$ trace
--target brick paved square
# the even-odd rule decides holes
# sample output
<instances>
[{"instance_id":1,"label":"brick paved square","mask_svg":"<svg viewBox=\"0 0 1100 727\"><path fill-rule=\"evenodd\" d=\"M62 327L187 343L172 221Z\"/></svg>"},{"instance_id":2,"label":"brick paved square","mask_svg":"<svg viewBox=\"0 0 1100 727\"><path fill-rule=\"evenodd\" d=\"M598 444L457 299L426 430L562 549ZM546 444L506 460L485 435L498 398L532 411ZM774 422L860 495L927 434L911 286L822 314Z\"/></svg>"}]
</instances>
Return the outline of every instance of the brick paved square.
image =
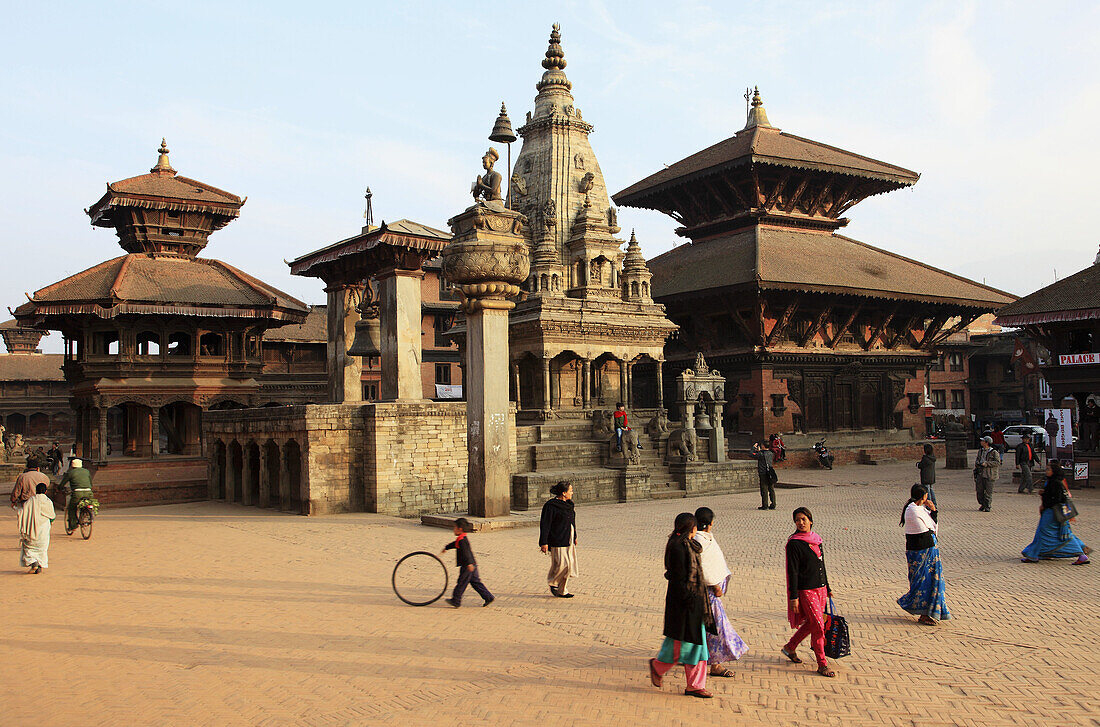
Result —
<instances>
[{"instance_id":1,"label":"brick paved square","mask_svg":"<svg viewBox=\"0 0 1100 727\"><path fill-rule=\"evenodd\" d=\"M1038 516L1038 496L1019 495L1003 474L990 515L978 513L968 472L940 473L941 545L953 620L934 628L920 627L894 604L906 588L904 538L896 523L915 472L911 464L784 472L784 479L812 486L780 490L778 511L759 512L756 494L586 507L578 509L580 577L572 600L552 599L543 584L547 559L537 550L535 529L521 529L472 535L483 578L499 599L487 610L472 593L463 609L405 607L389 590L392 565L406 551L441 548L450 534L409 521L364 514L303 518L215 502L102 512L91 541L67 538L55 522L48 573L31 577L19 569L15 517L0 520L0 603L7 620L0 663L0 723L53 725L636 724L793 724L896 725L1099 724L1098 566L1071 567L1066 560L1021 565L1018 552L1032 537ZM735 576L726 609L751 651L733 667L736 677L708 681L716 700L684 698L682 673L671 673L662 691L650 687L644 665L659 645L663 599L662 550L674 514L706 504L717 511L717 531ZM851 623L854 655L837 662L838 679L819 678L811 664L787 665L777 652L789 635L784 615L782 557L791 508L808 505L825 540L838 607ZM1100 495L1089 489L1075 493L1081 516L1074 530L1088 544L1099 542Z\"/></svg>"}]
</instances>

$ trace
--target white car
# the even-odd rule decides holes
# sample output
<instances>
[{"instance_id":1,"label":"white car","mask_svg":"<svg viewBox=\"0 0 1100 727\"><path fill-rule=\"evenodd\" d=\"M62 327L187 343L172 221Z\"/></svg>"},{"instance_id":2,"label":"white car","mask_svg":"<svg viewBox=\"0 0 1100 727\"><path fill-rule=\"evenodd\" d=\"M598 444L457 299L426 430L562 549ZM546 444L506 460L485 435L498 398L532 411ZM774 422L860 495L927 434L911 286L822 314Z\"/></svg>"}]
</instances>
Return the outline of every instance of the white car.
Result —
<instances>
[{"instance_id":1,"label":"white car","mask_svg":"<svg viewBox=\"0 0 1100 727\"><path fill-rule=\"evenodd\" d=\"M1037 448L1044 447L1047 437L1047 432L1042 426L1036 425L1014 425L1005 428L1002 432L1005 438L1006 445L1009 449L1013 449L1022 442L1022 436L1025 432L1032 434L1032 445Z\"/></svg>"}]
</instances>

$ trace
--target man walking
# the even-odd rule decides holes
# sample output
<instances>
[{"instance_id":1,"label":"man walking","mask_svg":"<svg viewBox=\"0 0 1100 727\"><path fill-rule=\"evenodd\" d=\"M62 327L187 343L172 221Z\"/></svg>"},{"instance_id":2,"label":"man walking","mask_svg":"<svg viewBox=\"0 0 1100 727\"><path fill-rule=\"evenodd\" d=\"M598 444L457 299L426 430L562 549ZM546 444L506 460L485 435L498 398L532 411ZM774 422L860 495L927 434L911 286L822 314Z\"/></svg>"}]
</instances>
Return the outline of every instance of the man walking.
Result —
<instances>
[{"instance_id":1,"label":"man walking","mask_svg":"<svg viewBox=\"0 0 1100 727\"><path fill-rule=\"evenodd\" d=\"M993 485L999 477L999 471L1001 460L999 453L992 446L992 436L984 436L979 440L980 448L976 458L974 473L977 500L980 506L979 512L990 512L993 489Z\"/></svg>"},{"instance_id":2,"label":"man walking","mask_svg":"<svg viewBox=\"0 0 1100 727\"><path fill-rule=\"evenodd\" d=\"M1015 463L1020 472L1020 483L1018 492L1032 494L1033 488L1032 468L1038 459L1031 443L1032 435L1025 432L1022 436L1022 441L1015 449Z\"/></svg>"},{"instance_id":3,"label":"man walking","mask_svg":"<svg viewBox=\"0 0 1100 727\"><path fill-rule=\"evenodd\" d=\"M776 499L774 485L777 479L773 466L774 462L774 453L757 443L753 443L752 448L753 455L757 461L759 484L762 504L758 510L776 509Z\"/></svg>"}]
</instances>

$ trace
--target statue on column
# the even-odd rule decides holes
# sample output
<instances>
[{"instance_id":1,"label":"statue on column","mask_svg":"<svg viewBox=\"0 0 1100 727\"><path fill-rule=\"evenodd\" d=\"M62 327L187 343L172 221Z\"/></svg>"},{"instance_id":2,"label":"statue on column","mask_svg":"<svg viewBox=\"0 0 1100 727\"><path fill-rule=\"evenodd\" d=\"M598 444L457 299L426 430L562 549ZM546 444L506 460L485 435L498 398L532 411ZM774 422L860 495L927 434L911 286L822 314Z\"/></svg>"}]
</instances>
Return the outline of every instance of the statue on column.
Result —
<instances>
[{"instance_id":1,"label":"statue on column","mask_svg":"<svg viewBox=\"0 0 1100 727\"><path fill-rule=\"evenodd\" d=\"M481 198L488 202L502 200L500 189L502 177L498 172L493 171L493 165L499 158L499 154L494 148L490 148L482 158L483 168L486 170L484 174L477 177L471 188L471 192L475 200Z\"/></svg>"}]
</instances>

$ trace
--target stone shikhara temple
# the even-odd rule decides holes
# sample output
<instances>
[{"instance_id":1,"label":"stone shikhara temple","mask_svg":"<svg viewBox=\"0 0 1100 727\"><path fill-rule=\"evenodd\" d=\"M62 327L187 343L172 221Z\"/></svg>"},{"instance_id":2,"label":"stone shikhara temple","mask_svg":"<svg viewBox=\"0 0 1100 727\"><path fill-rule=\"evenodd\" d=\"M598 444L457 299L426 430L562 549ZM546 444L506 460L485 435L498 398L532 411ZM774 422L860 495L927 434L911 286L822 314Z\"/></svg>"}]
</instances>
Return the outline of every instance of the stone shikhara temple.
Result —
<instances>
[{"instance_id":1,"label":"stone shikhara temple","mask_svg":"<svg viewBox=\"0 0 1100 727\"><path fill-rule=\"evenodd\" d=\"M729 384L725 417L735 447L783 433L788 448L806 448L813 438L827 433L836 442L858 445L904 444L924 430L923 373L939 343L977 318L1014 300L1012 295L836 233L849 221L841 215L864 198L914 185L920 176L912 171L781 131L770 124L757 91L745 128L734 136L683 159L614 195L618 204L664 211L682 225L676 233L691 240L651 260L653 294L680 329L664 351L672 374L690 364L699 350L725 375Z\"/></svg>"}]
</instances>

